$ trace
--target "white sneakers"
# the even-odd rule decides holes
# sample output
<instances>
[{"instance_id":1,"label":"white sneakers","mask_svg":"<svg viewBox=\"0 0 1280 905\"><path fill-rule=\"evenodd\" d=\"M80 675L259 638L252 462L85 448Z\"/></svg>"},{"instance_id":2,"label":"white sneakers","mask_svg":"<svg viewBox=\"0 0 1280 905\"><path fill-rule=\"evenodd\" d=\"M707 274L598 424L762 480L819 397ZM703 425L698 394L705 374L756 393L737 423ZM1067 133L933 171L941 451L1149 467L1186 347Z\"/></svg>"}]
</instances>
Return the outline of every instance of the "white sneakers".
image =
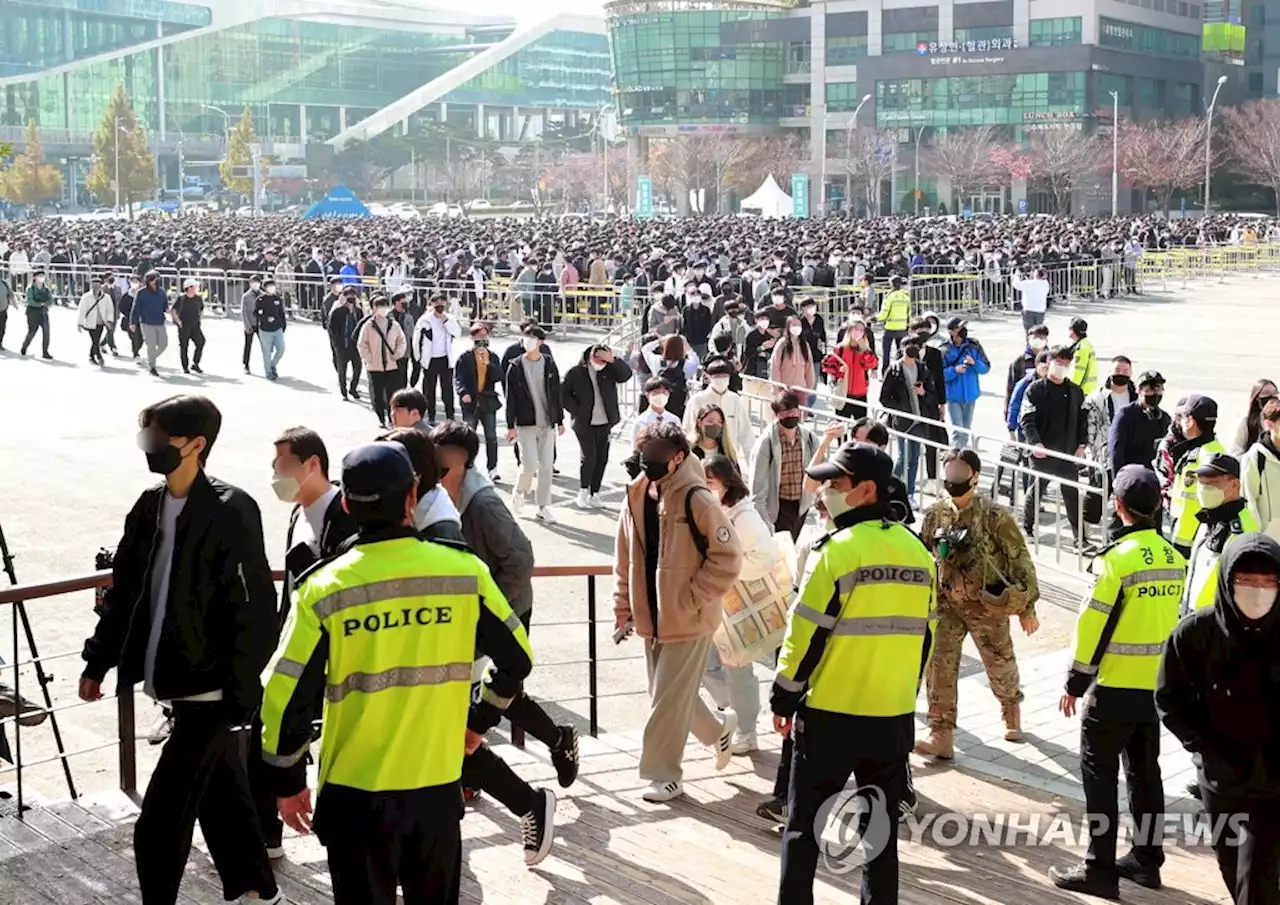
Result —
<instances>
[{"instance_id":1,"label":"white sneakers","mask_svg":"<svg viewBox=\"0 0 1280 905\"><path fill-rule=\"evenodd\" d=\"M758 740L755 732L749 731L736 731L730 749L732 754L738 756L745 755L758 750Z\"/></svg>"},{"instance_id":2,"label":"white sneakers","mask_svg":"<svg viewBox=\"0 0 1280 905\"><path fill-rule=\"evenodd\" d=\"M242 896L238 901L238 905L287 905L283 893L278 891L273 897L269 898Z\"/></svg>"},{"instance_id":3,"label":"white sneakers","mask_svg":"<svg viewBox=\"0 0 1280 905\"><path fill-rule=\"evenodd\" d=\"M601 508L604 504L600 497L599 493L595 493L590 496L589 503L591 508Z\"/></svg>"},{"instance_id":4,"label":"white sneakers","mask_svg":"<svg viewBox=\"0 0 1280 905\"><path fill-rule=\"evenodd\" d=\"M716 742L712 747L716 755L715 770L722 771L730 764L733 754L732 743L738 724L737 714L731 710L725 710L721 732Z\"/></svg>"},{"instance_id":5,"label":"white sneakers","mask_svg":"<svg viewBox=\"0 0 1280 905\"><path fill-rule=\"evenodd\" d=\"M642 794L643 800L654 803L668 802L683 795L682 783L678 781L672 781L660 782L656 781L650 783Z\"/></svg>"},{"instance_id":6,"label":"white sneakers","mask_svg":"<svg viewBox=\"0 0 1280 905\"><path fill-rule=\"evenodd\" d=\"M588 490L584 488L579 490L576 503L577 507L581 509L591 508L592 504L592 499Z\"/></svg>"},{"instance_id":7,"label":"white sneakers","mask_svg":"<svg viewBox=\"0 0 1280 905\"><path fill-rule=\"evenodd\" d=\"M539 507L536 514L536 520L553 524L557 522L558 520L550 508L545 506L543 507Z\"/></svg>"},{"instance_id":8,"label":"white sneakers","mask_svg":"<svg viewBox=\"0 0 1280 905\"><path fill-rule=\"evenodd\" d=\"M517 489L512 495L512 513L517 518L522 517L524 508L524 494Z\"/></svg>"}]
</instances>

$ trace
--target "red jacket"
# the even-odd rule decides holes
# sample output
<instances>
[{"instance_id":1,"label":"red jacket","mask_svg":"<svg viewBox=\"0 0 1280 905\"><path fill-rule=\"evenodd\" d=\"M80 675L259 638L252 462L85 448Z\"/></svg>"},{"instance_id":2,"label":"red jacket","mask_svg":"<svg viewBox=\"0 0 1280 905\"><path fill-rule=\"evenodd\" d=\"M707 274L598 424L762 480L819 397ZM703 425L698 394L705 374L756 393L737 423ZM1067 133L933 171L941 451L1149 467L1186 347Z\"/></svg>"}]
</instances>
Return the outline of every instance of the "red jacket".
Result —
<instances>
[{"instance_id":1,"label":"red jacket","mask_svg":"<svg viewBox=\"0 0 1280 905\"><path fill-rule=\"evenodd\" d=\"M834 357L844 364L844 376L834 375L836 379L834 389L838 391L837 395L852 397L865 398L869 390L868 374L879 367L879 360L875 352L869 349L864 351L852 347L840 345L828 356L828 360Z\"/></svg>"}]
</instances>

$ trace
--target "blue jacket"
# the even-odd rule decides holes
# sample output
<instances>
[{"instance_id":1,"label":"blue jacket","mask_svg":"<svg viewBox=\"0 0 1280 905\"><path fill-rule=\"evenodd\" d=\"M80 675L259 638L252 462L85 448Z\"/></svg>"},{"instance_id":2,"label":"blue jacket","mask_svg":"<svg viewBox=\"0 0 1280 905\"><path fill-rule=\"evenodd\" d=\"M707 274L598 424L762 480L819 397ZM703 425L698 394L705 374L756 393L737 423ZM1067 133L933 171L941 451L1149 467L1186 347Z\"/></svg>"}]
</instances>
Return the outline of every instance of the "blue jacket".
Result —
<instances>
[{"instance_id":1,"label":"blue jacket","mask_svg":"<svg viewBox=\"0 0 1280 905\"><path fill-rule=\"evenodd\" d=\"M1023 436L1019 423L1022 401L1027 389L1037 376L1034 370L1020 379L1013 389L1010 398L1007 416L1007 427L1010 433L1014 434L1021 440Z\"/></svg>"},{"instance_id":2,"label":"blue jacket","mask_svg":"<svg viewBox=\"0 0 1280 905\"><path fill-rule=\"evenodd\" d=\"M980 395L979 376L988 373L990 366L986 353L978 343L970 339L965 339L958 347L948 342L942 349L943 367L947 401L964 404L976 402ZM962 372L957 372L956 367L961 364L967 354L976 361Z\"/></svg>"},{"instance_id":3,"label":"blue jacket","mask_svg":"<svg viewBox=\"0 0 1280 905\"><path fill-rule=\"evenodd\" d=\"M168 310L168 300L165 291L158 288L154 290L144 286L136 293L130 315L130 324L163 325L165 316Z\"/></svg>"}]
</instances>

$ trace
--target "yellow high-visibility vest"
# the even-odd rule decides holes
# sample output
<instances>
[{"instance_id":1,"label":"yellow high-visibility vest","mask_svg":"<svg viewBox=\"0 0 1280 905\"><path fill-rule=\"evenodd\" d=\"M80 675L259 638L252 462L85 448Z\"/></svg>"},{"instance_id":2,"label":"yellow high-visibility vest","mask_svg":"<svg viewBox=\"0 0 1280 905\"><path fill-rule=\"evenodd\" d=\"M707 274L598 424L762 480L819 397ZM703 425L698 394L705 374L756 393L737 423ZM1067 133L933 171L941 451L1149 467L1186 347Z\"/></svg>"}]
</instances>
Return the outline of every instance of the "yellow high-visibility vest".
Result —
<instances>
[{"instance_id":1,"label":"yellow high-visibility vest","mask_svg":"<svg viewBox=\"0 0 1280 905\"><path fill-rule=\"evenodd\" d=\"M936 567L932 557L918 537L901 525L877 520L861 522L836 532L810 555L815 560L792 608L775 678L776 686L789 693L806 693L805 706L848 715L887 717L914 713L919 684L936 629Z\"/></svg>"},{"instance_id":2,"label":"yellow high-visibility vest","mask_svg":"<svg viewBox=\"0 0 1280 905\"><path fill-rule=\"evenodd\" d=\"M306 577L297 589L280 647L268 671L262 710L264 760L277 767L294 766L307 752L312 701L305 687L323 676L324 708L318 785L330 782L370 792L420 789L459 781L461 775L478 623L485 608L508 628L528 654L528 636L482 561L472 553L406 536L356 546Z\"/></svg>"},{"instance_id":3,"label":"yellow high-visibility vest","mask_svg":"<svg viewBox=\"0 0 1280 905\"><path fill-rule=\"evenodd\" d=\"M1098 687L1154 690L1163 646L1178 621L1187 563L1173 545L1152 528L1125 533L1093 562L1097 579L1089 595L1084 599L1076 624L1072 673L1090 677ZM1103 638L1107 625L1114 621L1114 628L1104 648Z\"/></svg>"}]
</instances>

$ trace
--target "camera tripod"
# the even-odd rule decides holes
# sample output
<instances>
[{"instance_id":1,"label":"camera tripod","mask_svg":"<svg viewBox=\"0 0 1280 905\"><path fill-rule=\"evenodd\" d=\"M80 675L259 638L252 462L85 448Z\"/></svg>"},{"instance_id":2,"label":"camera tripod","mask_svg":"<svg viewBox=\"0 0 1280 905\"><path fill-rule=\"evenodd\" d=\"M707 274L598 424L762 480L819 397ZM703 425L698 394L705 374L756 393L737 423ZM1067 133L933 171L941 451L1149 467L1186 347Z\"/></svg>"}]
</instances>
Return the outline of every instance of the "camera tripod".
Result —
<instances>
[{"instance_id":1,"label":"camera tripod","mask_svg":"<svg viewBox=\"0 0 1280 905\"><path fill-rule=\"evenodd\" d=\"M54 677L46 671L40 658L25 602L16 600L13 604L12 649L15 662L13 666L13 684L15 723L13 756L7 758L18 767L18 814L24 810L22 772L21 688L19 642L19 622L24 634L46 713L51 726L58 754L61 761L70 797L78 798L57 716L54 710L49 684ZM0 562L11 586L17 586L18 582L14 566L14 558L8 547L2 525L0 525ZM4 749L3 754L9 754L7 742L0 726L0 744Z\"/></svg>"}]
</instances>

